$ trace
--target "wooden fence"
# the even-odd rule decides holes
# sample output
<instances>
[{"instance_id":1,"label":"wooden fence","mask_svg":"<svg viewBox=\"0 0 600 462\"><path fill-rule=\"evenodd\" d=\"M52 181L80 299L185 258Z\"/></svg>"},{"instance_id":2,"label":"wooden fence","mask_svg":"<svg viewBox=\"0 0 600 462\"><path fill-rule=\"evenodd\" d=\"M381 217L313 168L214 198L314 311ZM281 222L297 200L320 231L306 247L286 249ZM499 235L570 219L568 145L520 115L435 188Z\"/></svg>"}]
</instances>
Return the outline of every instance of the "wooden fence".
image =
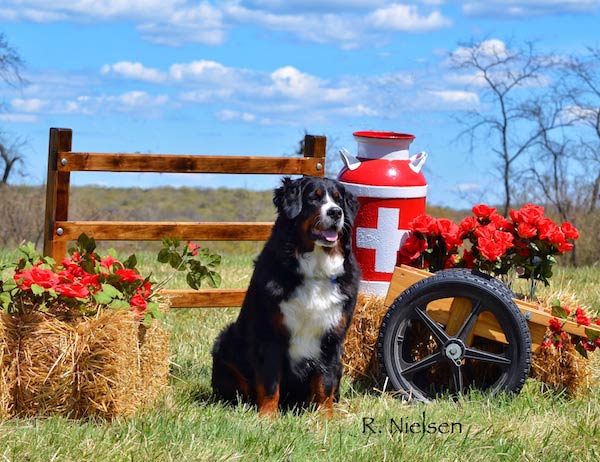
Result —
<instances>
[{"instance_id":1,"label":"wooden fence","mask_svg":"<svg viewBox=\"0 0 600 462\"><path fill-rule=\"evenodd\" d=\"M72 152L72 129L50 128L44 237L44 254L50 256L59 261L66 255L67 242L75 240L83 232L97 240L154 241L167 237L175 237L184 240L209 241L265 241L269 236L273 222L221 222L217 223L179 222L73 221L68 220L70 181L72 171L188 173L273 174L324 176L326 137L305 135L304 157L227 156ZM217 289L189 290L164 290L165 294L171 297L173 307L217 307L240 306L247 291L240 289Z\"/></svg>"}]
</instances>

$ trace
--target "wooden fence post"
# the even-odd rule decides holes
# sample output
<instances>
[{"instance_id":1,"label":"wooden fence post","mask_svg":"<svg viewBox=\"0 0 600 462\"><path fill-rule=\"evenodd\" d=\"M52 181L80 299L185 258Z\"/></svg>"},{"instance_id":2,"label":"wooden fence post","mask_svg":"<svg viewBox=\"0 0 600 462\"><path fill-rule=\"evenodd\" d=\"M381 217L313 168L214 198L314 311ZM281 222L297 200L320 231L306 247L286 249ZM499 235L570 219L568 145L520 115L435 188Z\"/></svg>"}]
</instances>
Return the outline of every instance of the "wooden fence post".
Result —
<instances>
[{"instance_id":1,"label":"wooden fence post","mask_svg":"<svg viewBox=\"0 0 600 462\"><path fill-rule=\"evenodd\" d=\"M305 135L304 144L304 157L311 157L309 158L318 157L323 158L323 164L320 169L316 176L320 176L323 177L325 172L326 141L326 137L324 136Z\"/></svg>"},{"instance_id":2,"label":"wooden fence post","mask_svg":"<svg viewBox=\"0 0 600 462\"><path fill-rule=\"evenodd\" d=\"M48 163L46 189L46 203L44 233L44 255L50 256L59 262L66 254L66 242L55 242L56 233L55 226L56 221L64 221L68 220L68 216L70 181L70 172L57 171L58 163L62 160L58 158L58 152L66 152L72 150L72 129L50 128Z\"/></svg>"}]
</instances>

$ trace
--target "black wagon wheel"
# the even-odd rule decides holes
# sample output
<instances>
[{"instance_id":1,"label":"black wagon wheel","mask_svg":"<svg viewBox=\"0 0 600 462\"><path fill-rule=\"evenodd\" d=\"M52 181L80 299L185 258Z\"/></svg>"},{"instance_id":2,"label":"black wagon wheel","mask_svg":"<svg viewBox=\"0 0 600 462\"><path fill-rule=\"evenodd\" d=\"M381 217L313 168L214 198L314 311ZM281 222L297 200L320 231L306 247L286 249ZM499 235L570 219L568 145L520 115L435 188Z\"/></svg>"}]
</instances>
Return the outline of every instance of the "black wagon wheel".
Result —
<instances>
[{"instance_id":1,"label":"black wagon wheel","mask_svg":"<svg viewBox=\"0 0 600 462\"><path fill-rule=\"evenodd\" d=\"M525 319L512 299L512 292L501 282L489 276L462 269L452 269L439 272L412 285L395 300L386 314L381 325L377 346L378 361L383 372L389 379L388 384L404 398L427 401L441 395L457 395L474 389L488 391L492 393L509 392L518 393L522 388L529 373L531 361L531 338ZM450 299L460 300L464 308L464 317L451 331L448 306ZM495 325L496 338L489 340L489 325Z\"/></svg>"}]
</instances>

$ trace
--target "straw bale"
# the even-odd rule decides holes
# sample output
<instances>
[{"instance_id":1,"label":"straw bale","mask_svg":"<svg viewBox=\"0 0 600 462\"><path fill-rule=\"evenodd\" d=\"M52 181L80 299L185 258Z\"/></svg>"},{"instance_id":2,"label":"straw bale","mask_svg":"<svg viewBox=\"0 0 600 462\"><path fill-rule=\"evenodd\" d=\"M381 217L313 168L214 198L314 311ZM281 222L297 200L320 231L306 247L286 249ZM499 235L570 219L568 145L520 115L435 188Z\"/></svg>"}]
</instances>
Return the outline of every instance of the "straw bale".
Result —
<instances>
[{"instance_id":1,"label":"straw bale","mask_svg":"<svg viewBox=\"0 0 600 462\"><path fill-rule=\"evenodd\" d=\"M140 325L139 335L140 353L140 383L137 388L140 398L140 406L145 407L150 405L167 389L170 370L169 359L170 355L169 346L169 332L158 323L154 322L149 328Z\"/></svg>"},{"instance_id":2,"label":"straw bale","mask_svg":"<svg viewBox=\"0 0 600 462\"><path fill-rule=\"evenodd\" d=\"M383 298L363 294L359 293L354 315L345 340L344 353L342 360L345 367L345 373L355 379L359 379L377 383L381 377L377 361L376 347L380 326L387 309Z\"/></svg>"},{"instance_id":3,"label":"straw bale","mask_svg":"<svg viewBox=\"0 0 600 462\"><path fill-rule=\"evenodd\" d=\"M17 377L15 389L15 413L19 415L52 414L56 413L67 414L73 405L72 392L76 368L76 358L79 340L72 324L38 312L34 312L5 318L5 326L14 333L14 337L19 339L17 355Z\"/></svg>"},{"instance_id":4,"label":"straw bale","mask_svg":"<svg viewBox=\"0 0 600 462\"><path fill-rule=\"evenodd\" d=\"M87 319L78 325L77 330L82 341L80 345L76 381L74 417L95 416L110 419L118 415L132 415L140 405L140 399L135 389L140 380L140 354L138 346L138 333L139 323L134 314L127 311L116 311L106 310L98 313L95 317Z\"/></svg>"},{"instance_id":5,"label":"straw bale","mask_svg":"<svg viewBox=\"0 0 600 462\"><path fill-rule=\"evenodd\" d=\"M5 325L4 320L9 315L5 313L0 313L0 421L7 418L13 413L14 403L14 390L16 383L16 367L15 354L19 340L13 334Z\"/></svg>"}]
</instances>

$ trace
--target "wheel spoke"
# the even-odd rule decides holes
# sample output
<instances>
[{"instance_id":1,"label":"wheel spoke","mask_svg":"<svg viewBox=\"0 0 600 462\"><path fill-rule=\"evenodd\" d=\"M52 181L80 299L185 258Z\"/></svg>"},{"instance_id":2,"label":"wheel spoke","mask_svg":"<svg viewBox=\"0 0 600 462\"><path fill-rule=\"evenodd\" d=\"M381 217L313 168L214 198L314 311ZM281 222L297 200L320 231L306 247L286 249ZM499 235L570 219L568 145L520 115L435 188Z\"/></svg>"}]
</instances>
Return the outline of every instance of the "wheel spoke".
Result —
<instances>
[{"instance_id":1,"label":"wheel spoke","mask_svg":"<svg viewBox=\"0 0 600 462\"><path fill-rule=\"evenodd\" d=\"M482 304L478 299L456 335L456 337L461 339L464 343L469 336L475 325L481 312Z\"/></svg>"},{"instance_id":2,"label":"wheel spoke","mask_svg":"<svg viewBox=\"0 0 600 462\"><path fill-rule=\"evenodd\" d=\"M461 393L463 389L464 385L463 384L463 380L462 367L452 363L451 365L453 380L455 388L456 393Z\"/></svg>"},{"instance_id":3,"label":"wheel spoke","mask_svg":"<svg viewBox=\"0 0 600 462\"><path fill-rule=\"evenodd\" d=\"M480 350L472 348L466 348L464 356L465 358L477 360L485 362L494 363L504 365L511 365L512 361L504 356L487 352Z\"/></svg>"},{"instance_id":4,"label":"wheel spoke","mask_svg":"<svg viewBox=\"0 0 600 462\"><path fill-rule=\"evenodd\" d=\"M403 370L401 372L402 375L412 375L417 372L424 369L428 368L435 364L439 362L443 359L441 352L437 352L423 359L411 364Z\"/></svg>"},{"instance_id":5,"label":"wheel spoke","mask_svg":"<svg viewBox=\"0 0 600 462\"><path fill-rule=\"evenodd\" d=\"M423 310L419 307L415 307L416 312L422 320L429 328L440 343L443 344L447 342L450 338L444 330L427 314L425 310Z\"/></svg>"}]
</instances>

